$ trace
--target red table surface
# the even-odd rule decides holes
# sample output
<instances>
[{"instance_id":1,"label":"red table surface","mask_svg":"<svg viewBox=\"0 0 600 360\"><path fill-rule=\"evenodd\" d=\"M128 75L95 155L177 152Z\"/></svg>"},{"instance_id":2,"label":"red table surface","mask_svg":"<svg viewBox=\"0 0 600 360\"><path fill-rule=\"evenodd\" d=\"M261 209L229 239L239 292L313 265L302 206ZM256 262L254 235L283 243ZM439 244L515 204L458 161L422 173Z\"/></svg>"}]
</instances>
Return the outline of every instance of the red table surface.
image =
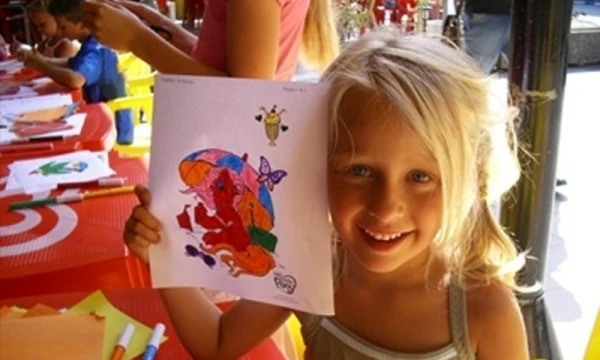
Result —
<instances>
[{"instance_id":1,"label":"red table surface","mask_svg":"<svg viewBox=\"0 0 600 360\"><path fill-rule=\"evenodd\" d=\"M91 199L80 202L48 207L41 207L13 212L8 210L9 203L30 200L32 196L12 191L3 191L7 179L8 171L6 164L0 164L0 290L0 298L27 296L69 291L86 291L96 289L142 287L149 286L148 269L132 256L128 255L122 239L123 228L132 208L138 203L133 193ZM127 184L147 183L147 165L142 159L120 159L116 153L111 152L109 158L110 165L118 175L127 177ZM57 190L52 193L57 194L64 190Z\"/></svg>"},{"instance_id":2,"label":"red table surface","mask_svg":"<svg viewBox=\"0 0 600 360\"><path fill-rule=\"evenodd\" d=\"M156 360L187 360L191 358L177 337L161 299L156 290L149 289L124 289L120 290L103 291L104 295L115 307L151 328L158 322L165 324L166 330L165 334L169 339L160 346ZM25 308L29 308L38 303L44 304L58 309L72 306L91 293L79 293L57 294L24 298L20 298L0 300L0 306L17 306ZM249 353L243 356L240 360L285 360L276 344L269 338ZM228 308L233 303L219 304L222 310Z\"/></svg>"},{"instance_id":3,"label":"red table surface","mask_svg":"<svg viewBox=\"0 0 600 360\"><path fill-rule=\"evenodd\" d=\"M28 159L56 155L79 150L102 151L108 151L114 146L116 139L116 130L114 126L113 116L108 107L104 104L92 104L88 105L82 105L77 112L85 112L87 115L80 135L75 137L65 139L65 140L46 142L39 141L31 144L5 145L0 145L0 163L4 163L11 162L18 159ZM35 146L34 150L26 150L31 146ZM46 148L41 149L37 146L46 146Z\"/></svg>"}]
</instances>

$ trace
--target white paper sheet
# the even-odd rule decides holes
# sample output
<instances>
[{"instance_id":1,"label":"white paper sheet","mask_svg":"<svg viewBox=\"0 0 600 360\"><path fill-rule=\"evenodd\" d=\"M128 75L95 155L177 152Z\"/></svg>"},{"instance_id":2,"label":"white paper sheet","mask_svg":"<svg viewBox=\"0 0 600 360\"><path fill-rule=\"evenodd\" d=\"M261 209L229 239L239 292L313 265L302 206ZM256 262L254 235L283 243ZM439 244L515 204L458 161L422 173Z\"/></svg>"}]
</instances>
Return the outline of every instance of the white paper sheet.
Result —
<instances>
[{"instance_id":1,"label":"white paper sheet","mask_svg":"<svg viewBox=\"0 0 600 360\"><path fill-rule=\"evenodd\" d=\"M73 103L71 95L59 94L39 96L32 98L22 98L0 101L0 122L6 116L16 115L25 112L49 109L66 105L69 105Z\"/></svg>"},{"instance_id":2,"label":"white paper sheet","mask_svg":"<svg viewBox=\"0 0 600 360\"><path fill-rule=\"evenodd\" d=\"M0 62L0 69L9 73L14 73L19 71L24 67L23 63L19 61L16 59L11 59L13 60L8 60Z\"/></svg>"},{"instance_id":3,"label":"white paper sheet","mask_svg":"<svg viewBox=\"0 0 600 360\"><path fill-rule=\"evenodd\" d=\"M319 314L333 314L333 292L329 227L327 219L326 174L327 124L327 85L250 80L172 76L158 76L156 87L149 183L153 196L151 210L164 224L163 240L160 245L151 247L150 258L153 287L200 286L226 292L253 300Z\"/></svg>"},{"instance_id":4,"label":"white paper sheet","mask_svg":"<svg viewBox=\"0 0 600 360\"><path fill-rule=\"evenodd\" d=\"M19 90L17 93L9 95L0 95L0 99L1 101L8 100L24 98L36 97L39 95L33 88L25 86L20 86Z\"/></svg>"},{"instance_id":5,"label":"white paper sheet","mask_svg":"<svg viewBox=\"0 0 600 360\"><path fill-rule=\"evenodd\" d=\"M54 188L59 183L71 183L92 181L103 177L107 177L116 174L108 165L101 161L97 155L89 151L80 151L56 156L19 161L12 163L9 167L10 173L25 193L33 193L38 192L42 189Z\"/></svg>"},{"instance_id":6,"label":"white paper sheet","mask_svg":"<svg viewBox=\"0 0 600 360\"><path fill-rule=\"evenodd\" d=\"M73 127L65 130L54 131L39 135L30 136L30 138L42 138L60 136L68 137L80 135L82 129L85 122L86 117L86 113L80 113L71 116L64 120ZM14 133L10 131L9 127L5 128L0 128L0 145L3 145L15 140L20 139L20 137Z\"/></svg>"},{"instance_id":7,"label":"white paper sheet","mask_svg":"<svg viewBox=\"0 0 600 360\"><path fill-rule=\"evenodd\" d=\"M37 192L43 192L53 190L57 188L58 183L50 183L41 185L39 184L36 186L30 186L27 188L29 195ZM12 190L10 191L19 190L23 190L23 187L18 181L14 174L10 171L7 182L5 186L5 190ZM101 162L110 167L108 152L92 152Z\"/></svg>"}]
</instances>

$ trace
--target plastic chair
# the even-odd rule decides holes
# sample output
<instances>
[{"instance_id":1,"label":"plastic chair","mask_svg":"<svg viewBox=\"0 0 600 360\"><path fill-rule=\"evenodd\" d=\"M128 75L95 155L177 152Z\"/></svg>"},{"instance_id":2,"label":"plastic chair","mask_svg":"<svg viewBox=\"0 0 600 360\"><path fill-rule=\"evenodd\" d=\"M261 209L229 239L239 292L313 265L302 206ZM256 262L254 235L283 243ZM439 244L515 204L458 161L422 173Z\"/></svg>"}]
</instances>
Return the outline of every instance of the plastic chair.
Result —
<instances>
[{"instance_id":1,"label":"plastic chair","mask_svg":"<svg viewBox=\"0 0 600 360\"><path fill-rule=\"evenodd\" d=\"M584 358L584 360L595 360L600 359L600 308L596 319L590 338Z\"/></svg>"},{"instance_id":2,"label":"plastic chair","mask_svg":"<svg viewBox=\"0 0 600 360\"><path fill-rule=\"evenodd\" d=\"M157 73L154 72L147 75L138 76L136 77L126 78L126 91L128 96L135 96L149 94L153 93L154 79Z\"/></svg>"},{"instance_id":3,"label":"plastic chair","mask_svg":"<svg viewBox=\"0 0 600 360\"><path fill-rule=\"evenodd\" d=\"M126 80L130 78L135 78L148 75L152 73L151 67L146 63L134 55L133 53L128 52L118 54L118 71L125 76Z\"/></svg>"},{"instance_id":4,"label":"plastic chair","mask_svg":"<svg viewBox=\"0 0 600 360\"><path fill-rule=\"evenodd\" d=\"M120 98L107 102L108 106L113 113L118 110L131 109L134 114L134 142L130 145L122 145L116 144L113 149L123 156L128 157L141 157L149 153L151 142L151 126L153 111L153 94L142 94L144 95L131 96Z\"/></svg>"},{"instance_id":5,"label":"plastic chair","mask_svg":"<svg viewBox=\"0 0 600 360\"><path fill-rule=\"evenodd\" d=\"M301 325L299 321L294 314L288 319L286 323L290 332L292 335L297 356L298 359L304 359L305 345L302 338L301 329Z\"/></svg>"}]
</instances>

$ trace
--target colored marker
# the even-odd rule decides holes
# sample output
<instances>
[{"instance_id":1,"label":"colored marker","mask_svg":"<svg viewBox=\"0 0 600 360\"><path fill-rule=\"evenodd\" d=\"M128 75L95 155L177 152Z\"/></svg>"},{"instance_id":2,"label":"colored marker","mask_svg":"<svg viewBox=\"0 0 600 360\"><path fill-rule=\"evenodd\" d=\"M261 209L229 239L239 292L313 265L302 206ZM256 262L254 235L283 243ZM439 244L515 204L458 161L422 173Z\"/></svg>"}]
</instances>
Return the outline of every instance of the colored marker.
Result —
<instances>
[{"instance_id":1,"label":"colored marker","mask_svg":"<svg viewBox=\"0 0 600 360\"><path fill-rule=\"evenodd\" d=\"M110 187L121 186L125 185L126 178L122 177L110 177L106 178L102 178L94 181L85 182L67 183L61 183L57 185L57 188L60 189L74 188L86 186Z\"/></svg>"},{"instance_id":2,"label":"colored marker","mask_svg":"<svg viewBox=\"0 0 600 360\"><path fill-rule=\"evenodd\" d=\"M165 327L163 323L158 323L155 327L152 335L144 353L142 360L153 360L157 353L160 346L161 340L163 336L165 331Z\"/></svg>"},{"instance_id":3,"label":"colored marker","mask_svg":"<svg viewBox=\"0 0 600 360\"><path fill-rule=\"evenodd\" d=\"M133 335L135 329L134 324L128 323L121 334L109 360L121 360L127 349L127 347Z\"/></svg>"},{"instance_id":4,"label":"colored marker","mask_svg":"<svg viewBox=\"0 0 600 360\"><path fill-rule=\"evenodd\" d=\"M122 194L129 193L133 193L135 186L126 186L122 187L114 188L104 190L92 191L81 193L67 194L63 194L55 197L51 197L40 199L9 204L9 210L15 210L26 209L40 206L53 205L74 202L81 201L85 199L97 197Z\"/></svg>"},{"instance_id":5,"label":"colored marker","mask_svg":"<svg viewBox=\"0 0 600 360\"><path fill-rule=\"evenodd\" d=\"M13 145L26 143L39 142L46 142L61 141L66 139L68 137L61 135L57 136L41 137L17 138L19 139L5 140L0 141L0 145Z\"/></svg>"},{"instance_id":6,"label":"colored marker","mask_svg":"<svg viewBox=\"0 0 600 360\"><path fill-rule=\"evenodd\" d=\"M29 143L31 144L9 145L0 147L0 158L5 154L10 153L30 151L47 150L51 150L55 147L53 143Z\"/></svg>"}]
</instances>

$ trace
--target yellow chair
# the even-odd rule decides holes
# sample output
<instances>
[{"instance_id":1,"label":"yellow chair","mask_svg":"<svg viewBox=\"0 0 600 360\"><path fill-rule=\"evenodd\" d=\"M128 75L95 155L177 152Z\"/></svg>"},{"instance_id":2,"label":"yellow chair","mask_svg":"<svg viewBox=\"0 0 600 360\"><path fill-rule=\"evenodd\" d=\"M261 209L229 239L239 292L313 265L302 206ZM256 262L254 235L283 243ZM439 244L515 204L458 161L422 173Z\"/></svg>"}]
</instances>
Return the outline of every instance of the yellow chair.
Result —
<instances>
[{"instance_id":1,"label":"yellow chair","mask_svg":"<svg viewBox=\"0 0 600 360\"><path fill-rule=\"evenodd\" d=\"M146 75L151 73L151 67L146 63L140 59L130 52L118 54L118 71L123 74L128 78L136 77Z\"/></svg>"},{"instance_id":2,"label":"yellow chair","mask_svg":"<svg viewBox=\"0 0 600 360\"><path fill-rule=\"evenodd\" d=\"M600 308L596 319L590 338L585 355L584 360L596 360L600 359Z\"/></svg>"},{"instance_id":3,"label":"yellow chair","mask_svg":"<svg viewBox=\"0 0 600 360\"><path fill-rule=\"evenodd\" d=\"M153 111L153 94L142 94L144 95L131 96L117 99L107 102L108 106L113 113L119 110L131 109L134 115L134 142L130 145L124 145L116 144L113 149L123 156L130 157L141 157L149 153L151 141L151 126ZM143 109L143 113L145 122L142 124L141 113Z\"/></svg>"},{"instance_id":4,"label":"yellow chair","mask_svg":"<svg viewBox=\"0 0 600 360\"><path fill-rule=\"evenodd\" d=\"M126 78L126 92L128 96L135 96L147 94L152 94L152 87L154 84L154 79L157 73L153 72L145 75L136 76L130 78Z\"/></svg>"},{"instance_id":5,"label":"yellow chair","mask_svg":"<svg viewBox=\"0 0 600 360\"><path fill-rule=\"evenodd\" d=\"M301 333L300 328L301 330L301 325L299 321L296 316L292 314L286 323L291 334L292 335L297 356L298 359L304 359L305 345Z\"/></svg>"}]
</instances>

